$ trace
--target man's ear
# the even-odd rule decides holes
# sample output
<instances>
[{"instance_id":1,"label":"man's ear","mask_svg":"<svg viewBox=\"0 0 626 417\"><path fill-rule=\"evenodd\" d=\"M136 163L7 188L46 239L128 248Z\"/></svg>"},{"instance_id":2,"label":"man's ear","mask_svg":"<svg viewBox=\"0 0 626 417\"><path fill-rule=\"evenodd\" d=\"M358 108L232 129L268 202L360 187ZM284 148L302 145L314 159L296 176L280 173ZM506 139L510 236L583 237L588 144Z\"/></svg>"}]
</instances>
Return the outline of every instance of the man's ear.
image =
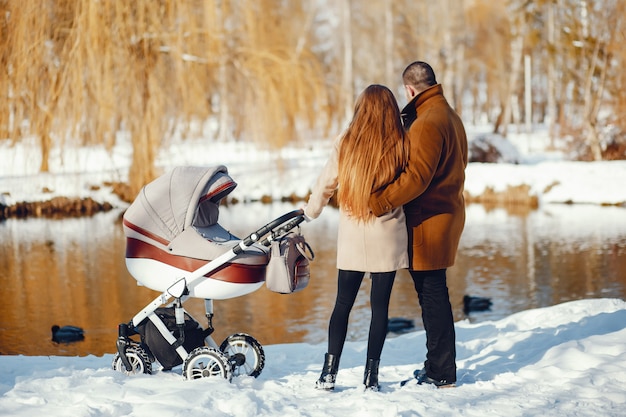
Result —
<instances>
[{"instance_id":1,"label":"man's ear","mask_svg":"<svg viewBox=\"0 0 626 417\"><path fill-rule=\"evenodd\" d=\"M405 89L407 97L409 100L413 98L417 95L417 92L415 88L410 85L405 85Z\"/></svg>"}]
</instances>

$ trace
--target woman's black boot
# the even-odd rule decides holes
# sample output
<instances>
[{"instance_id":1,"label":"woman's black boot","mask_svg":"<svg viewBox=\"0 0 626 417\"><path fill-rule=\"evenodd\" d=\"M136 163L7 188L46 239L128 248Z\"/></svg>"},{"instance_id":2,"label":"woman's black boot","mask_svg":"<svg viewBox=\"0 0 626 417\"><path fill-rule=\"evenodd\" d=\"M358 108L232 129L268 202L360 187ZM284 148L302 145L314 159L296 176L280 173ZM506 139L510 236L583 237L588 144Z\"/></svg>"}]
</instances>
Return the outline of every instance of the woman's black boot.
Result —
<instances>
[{"instance_id":1,"label":"woman's black boot","mask_svg":"<svg viewBox=\"0 0 626 417\"><path fill-rule=\"evenodd\" d=\"M324 390L333 390L335 386L336 377L338 370L339 361L339 357L332 354L326 353L323 368L321 374L319 378L316 382L316 388Z\"/></svg>"},{"instance_id":2,"label":"woman's black boot","mask_svg":"<svg viewBox=\"0 0 626 417\"><path fill-rule=\"evenodd\" d=\"M379 359L368 359L365 367L364 378L365 390L379 391L380 387L378 381Z\"/></svg>"}]
</instances>

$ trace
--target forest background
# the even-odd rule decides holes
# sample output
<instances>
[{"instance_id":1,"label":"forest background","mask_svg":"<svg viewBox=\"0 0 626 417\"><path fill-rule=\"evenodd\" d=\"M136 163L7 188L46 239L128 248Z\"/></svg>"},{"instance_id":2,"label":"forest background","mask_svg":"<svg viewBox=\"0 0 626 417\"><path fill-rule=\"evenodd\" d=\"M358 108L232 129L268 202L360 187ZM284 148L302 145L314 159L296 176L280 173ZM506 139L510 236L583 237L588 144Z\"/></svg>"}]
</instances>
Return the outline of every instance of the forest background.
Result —
<instances>
[{"instance_id":1,"label":"forest background","mask_svg":"<svg viewBox=\"0 0 626 417\"><path fill-rule=\"evenodd\" d=\"M467 123L489 123L495 134L505 137L510 128L532 130L535 124L547 125L552 138L567 138L572 160L626 159L626 47L626 0L442 0L437 2L408 0L319 0L313 1L245 0L0 0L0 141L31 142L41 151L41 172L47 172L51 149L67 146L102 146L110 150L121 137L132 142L133 153L126 199L135 196L140 187L157 176L155 161L159 150L176 137L199 138L209 141L249 141L272 149L321 137L332 137L350 120L356 95L370 83L386 84L402 99L401 70L415 59L431 63L448 99Z\"/></svg>"}]
</instances>

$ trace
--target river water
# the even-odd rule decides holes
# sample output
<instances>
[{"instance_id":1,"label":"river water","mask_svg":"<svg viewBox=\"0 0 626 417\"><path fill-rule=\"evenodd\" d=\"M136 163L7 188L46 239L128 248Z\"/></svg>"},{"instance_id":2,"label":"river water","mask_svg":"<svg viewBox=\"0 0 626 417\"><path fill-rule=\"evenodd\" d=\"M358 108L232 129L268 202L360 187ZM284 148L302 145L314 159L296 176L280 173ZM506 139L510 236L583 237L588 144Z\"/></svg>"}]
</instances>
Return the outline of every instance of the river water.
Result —
<instances>
[{"instance_id":1,"label":"river water","mask_svg":"<svg viewBox=\"0 0 626 417\"><path fill-rule=\"evenodd\" d=\"M124 260L125 242L119 210L90 217L60 220L40 219L11 219L0 223L0 276L3 296L0 305L0 355L101 355L114 352L118 324L128 321L159 293L138 285L126 269ZM467 207L467 220L456 263L448 272L448 283L456 321L479 322L498 319L520 311L585 298L626 298L626 208L583 205L552 205L531 211L522 210L488 209L480 204ZM214 339L219 343L230 334L242 332L251 334L263 345L286 343L325 343L328 320L334 302L336 273L335 267L337 211L328 207L319 219L302 225L302 231L315 252L309 286L301 292L289 295L275 294L263 287L251 294L214 303ZM285 203L268 205L253 203L221 207L220 224L242 238L277 217L298 207ZM413 319L417 330L422 329L420 311L410 277L406 271L399 272L392 294L389 316ZM366 340L369 322L369 280L365 280L352 313L348 340ZM85 330L85 340L70 344L57 344L50 339L53 324L79 326ZM464 314L462 299L465 294L490 298L493 303L490 311ZM184 304L188 311L205 327L203 300L190 299Z\"/></svg>"}]
</instances>

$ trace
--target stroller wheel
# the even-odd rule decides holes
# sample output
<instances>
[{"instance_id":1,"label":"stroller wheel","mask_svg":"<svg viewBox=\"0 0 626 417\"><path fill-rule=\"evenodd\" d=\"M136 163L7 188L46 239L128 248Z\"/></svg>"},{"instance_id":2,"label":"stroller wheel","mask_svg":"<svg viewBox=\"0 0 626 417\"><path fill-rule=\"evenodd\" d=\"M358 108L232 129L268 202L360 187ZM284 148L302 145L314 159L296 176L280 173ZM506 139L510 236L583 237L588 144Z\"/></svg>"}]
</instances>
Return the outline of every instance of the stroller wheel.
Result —
<instances>
[{"instance_id":1,"label":"stroller wheel","mask_svg":"<svg viewBox=\"0 0 626 417\"><path fill-rule=\"evenodd\" d=\"M183 366L183 375L187 380L211 377L220 376L230 381L232 377L232 367L229 362L227 357L223 353L216 349L204 346L194 349L185 360Z\"/></svg>"},{"instance_id":2,"label":"stroller wheel","mask_svg":"<svg viewBox=\"0 0 626 417\"><path fill-rule=\"evenodd\" d=\"M228 357L229 361L233 366L233 376L247 375L254 377L259 376L264 366L265 358L264 352L260 343L250 335L242 333L238 333L230 336L222 342L220 349Z\"/></svg>"},{"instance_id":3,"label":"stroller wheel","mask_svg":"<svg viewBox=\"0 0 626 417\"><path fill-rule=\"evenodd\" d=\"M145 350L139 346L131 345L126 350L126 356L132 366L132 370L127 371L122 360L119 353L116 353L112 362L112 368L117 371L130 375L143 374L152 374L152 369L151 362L149 357Z\"/></svg>"}]
</instances>

